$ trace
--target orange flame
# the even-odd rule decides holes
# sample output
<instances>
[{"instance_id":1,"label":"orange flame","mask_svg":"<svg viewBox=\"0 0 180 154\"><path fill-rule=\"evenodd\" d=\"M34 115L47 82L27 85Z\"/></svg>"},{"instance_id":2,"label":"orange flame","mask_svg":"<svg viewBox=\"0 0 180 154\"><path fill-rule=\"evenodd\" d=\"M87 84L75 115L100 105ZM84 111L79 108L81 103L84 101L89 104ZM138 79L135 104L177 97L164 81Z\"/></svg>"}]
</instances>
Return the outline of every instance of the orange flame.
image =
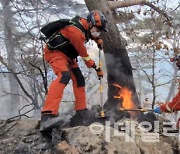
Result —
<instances>
[{"instance_id":1,"label":"orange flame","mask_svg":"<svg viewBox=\"0 0 180 154\"><path fill-rule=\"evenodd\" d=\"M122 99L122 107L126 109L133 109L137 108L135 104L133 103L132 98L132 92L126 87L122 88L120 85L116 84L113 85L118 88L119 88L119 92L118 95L114 96L114 98L121 99ZM130 112L133 117L134 113Z\"/></svg>"}]
</instances>

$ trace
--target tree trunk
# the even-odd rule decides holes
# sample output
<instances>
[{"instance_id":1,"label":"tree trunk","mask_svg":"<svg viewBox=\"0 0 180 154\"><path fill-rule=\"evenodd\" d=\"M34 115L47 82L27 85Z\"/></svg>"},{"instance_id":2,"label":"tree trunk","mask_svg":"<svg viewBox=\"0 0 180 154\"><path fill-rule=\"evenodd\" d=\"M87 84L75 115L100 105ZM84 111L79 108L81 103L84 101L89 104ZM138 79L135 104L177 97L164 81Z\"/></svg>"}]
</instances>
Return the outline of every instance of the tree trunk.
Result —
<instances>
[{"instance_id":1,"label":"tree trunk","mask_svg":"<svg viewBox=\"0 0 180 154\"><path fill-rule=\"evenodd\" d=\"M154 48L152 51L153 56L152 54L152 90L153 94L152 105L152 109L153 109L155 104L156 98L156 89L155 76L155 54L156 50Z\"/></svg>"},{"instance_id":2,"label":"tree trunk","mask_svg":"<svg viewBox=\"0 0 180 154\"><path fill-rule=\"evenodd\" d=\"M13 25L12 20L13 14L11 10L10 4L10 0L1 0L1 3L3 7L3 12L4 28L5 42L7 53L7 57L8 61L7 61L10 68L15 72L16 72L15 52L15 48L13 39L13 35L12 30L13 32ZM17 82L12 73L9 73L9 77L8 75L9 80L10 94L10 99L11 97L9 104L9 112L8 112L10 117L13 116L18 115L19 103L20 103L19 92L19 87Z\"/></svg>"},{"instance_id":3,"label":"tree trunk","mask_svg":"<svg viewBox=\"0 0 180 154\"><path fill-rule=\"evenodd\" d=\"M132 69L130 61L125 47L125 43L116 25L114 24L113 19L112 13L110 9L106 0L85 0L86 4L86 5L90 11L96 9L101 11L106 17L108 22L107 25L108 32L107 33L103 33L101 36L104 41L104 49L106 64L107 69L108 91L108 99L105 104L104 107L106 111L116 111L117 108L122 107L122 101L123 101L122 97L117 99L113 97L121 95L121 91L122 89L117 87L113 84L117 84L123 88L125 87L129 89L132 93L133 108L137 108L140 107L140 102L137 95L134 82L133 79Z\"/></svg>"},{"instance_id":4,"label":"tree trunk","mask_svg":"<svg viewBox=\"0 0 180 154\"><path fill-rule=\"evenodd\" d=\"M175 88L176 82L175 83L177 76L177 71L176 67L177 67L175 63L173 65L174 71L173 76L173 80L172 80L168 95L165 102L167 103L170 102L171 98L174 96L175 92Z\"/></svg>"}]
</instances>

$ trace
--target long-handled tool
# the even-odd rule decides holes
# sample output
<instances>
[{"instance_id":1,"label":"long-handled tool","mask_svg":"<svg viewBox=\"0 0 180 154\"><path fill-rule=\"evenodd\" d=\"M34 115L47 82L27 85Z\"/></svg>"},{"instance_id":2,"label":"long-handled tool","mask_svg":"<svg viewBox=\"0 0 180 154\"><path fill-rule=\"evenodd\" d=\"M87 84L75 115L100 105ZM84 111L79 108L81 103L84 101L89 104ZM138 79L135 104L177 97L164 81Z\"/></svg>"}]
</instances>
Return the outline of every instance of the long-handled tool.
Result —
<instances>
[{"instance_id":1,"label":"long-handled tool","mask_svg":"<svg viewBox=\"0 0 180 154\"><path fill-rule=\"evenodd\" d=\"M152 109L148 109L144 108L140 109L131 109L119 108L120 111L133 111L146 112L150 112L155 110Z\"/></svg>"},{"instance_id":2,"label":"long-handled tool","mask_svg":"<svg viewBox=\"0 0 180 154\"><path fill-rule=\"evenodd\" d=\"M100 110L100 114L99 114L101 118L105 118L106 116L105 117L105 112L103 108L103 88L102 81L102 77L99 77L100 83L99 89L100 95L100 103L101 109ZM101 51L99 48L99 68L102 69L102 65L101 56Z\"/></svg>"}]
</instances>

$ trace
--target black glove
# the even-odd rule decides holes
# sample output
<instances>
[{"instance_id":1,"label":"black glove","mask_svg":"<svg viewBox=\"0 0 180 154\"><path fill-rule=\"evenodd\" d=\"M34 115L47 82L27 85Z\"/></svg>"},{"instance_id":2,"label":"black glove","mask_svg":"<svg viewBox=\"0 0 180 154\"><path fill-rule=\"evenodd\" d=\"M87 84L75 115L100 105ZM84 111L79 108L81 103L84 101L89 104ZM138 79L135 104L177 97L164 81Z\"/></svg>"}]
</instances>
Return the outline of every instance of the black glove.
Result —
<instances>
[{"instance_id":1,"label":"black glove","mask_svg":"<svg viewBox=\"0 0 180 154\"><path fill-rule=\"evenodd\" d=\"M97 73L97 75L99 78L99 79L104 76L104 74L102 70L100 69L102 68L98 68L96 69L95 69Z\"/></svg>"},{"instance_id":2,"label":"black glove","mask_svg":"<svg viewBox=\"0 0 180 154\"><path fill-rule=\"evenodd\" d=\"M101 51L103 48L103 43L99 44L98 43L98 47Z\"/></svg>"},{"instance_id":3,"label":"black glove","mask_svg":"<svg viewBox=\"0 0 180 154\"><path fill-rule=\"evenodd\" d=\"M99 79L104 76L104 74L100 67L97 67L95 63L94 64L92 67L93 68L96 70L97 74L97 75L99 78Z\"/></svg>"},{"instance_id":4,"label":"black glove","mask_svg":"<svg viewBox=\"0 0 180 154\"><path fill-rule=\"evenodd\" d=\"M103 40L99 37L97 37L96 40L97 45L100 50L104 49L103 48Z\"/></svg>"}]
</instances>

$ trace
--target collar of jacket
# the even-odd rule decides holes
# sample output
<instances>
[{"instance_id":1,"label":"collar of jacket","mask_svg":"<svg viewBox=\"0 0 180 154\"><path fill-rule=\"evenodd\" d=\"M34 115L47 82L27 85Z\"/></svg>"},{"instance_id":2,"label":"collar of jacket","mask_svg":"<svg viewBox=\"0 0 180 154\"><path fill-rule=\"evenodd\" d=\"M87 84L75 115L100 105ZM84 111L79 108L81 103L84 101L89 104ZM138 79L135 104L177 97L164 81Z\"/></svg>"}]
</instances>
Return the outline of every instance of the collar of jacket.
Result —
<instances>
[{"instance_id":1,"label":"collar of jacket","mask_svg":"<svg viewBox=\"0 0 180 154\"><path fill-rule=\"evenodd\" d=\"M82 18L81 17L80 22L83 26L86 31L89 31L89 25L88 21L84 18Z\"/></svg>"},{"instance_id":2,"label":"collar of jacket","mask_svg":"<svg viewBox=\"0 0 180 154\"><path fill-rule=\"evenodd\" d=\"M85 33L87 41L90 39L90 29L88 21L84 18L81 18L79 22L80 22L86 31L86 35Z\"/></svg>"}]
</instances>

